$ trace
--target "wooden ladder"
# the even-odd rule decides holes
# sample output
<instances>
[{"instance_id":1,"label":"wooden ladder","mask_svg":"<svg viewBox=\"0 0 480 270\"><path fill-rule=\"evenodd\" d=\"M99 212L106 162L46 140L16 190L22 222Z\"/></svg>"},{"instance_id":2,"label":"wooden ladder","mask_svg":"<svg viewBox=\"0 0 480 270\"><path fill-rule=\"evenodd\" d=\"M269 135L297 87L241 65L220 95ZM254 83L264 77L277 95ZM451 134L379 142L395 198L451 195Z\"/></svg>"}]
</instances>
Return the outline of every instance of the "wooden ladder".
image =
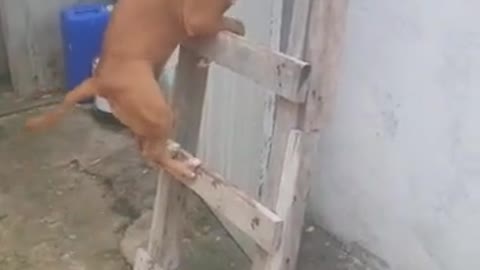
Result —
<instances>
[{"instance_id":1,"label":"wooden ladder","mask_svg":"<svg viewBox=\"0 0 480 270\"><path fill-rule=\"evenodd\" d=\"M255 243L255 249L251 256L253 270L295 270L297 260L309 186L306 180L309 172L313 133L318 130L317 121L321 99L319 89L310 90L310 65L298 58L302 57L305 43L301 41L301 46L292 41L287 52L294 57L248 42L245 38L229 33L222 32L214 38L196 41L180 47L172 100L173 105L179 112L176 142L172 142L170 146L180 160L194 161L198 143L209 68L199 64L203 59L207 59L255 82L274 95L275 108L273 114L270 158L266 171L268 177L263 189L263 197L258 200L250 197L227 181L220 175L201 165L199 177L191 185L185 186L165 173L160 173L149 240L147 249L139 249L136 256L134 270L175 270L179 264L179 248L187 202L193 195L190 191L196 193L216 214L221 216ZM306 40L308 19L311 0L297 0L304 5L297 5L293 13L292 26L296 32L290 36L291 41L301 40ZM344 10L345 4L337 5L335 0L326 0L329 4L323 9ZM316 22L323 21L326 13L319 14ZM330 45L337 45L331 39L327 39ZM318 49L318 53L324 53L324 47ZM333 28L341 29L339 24ZM317 84L316 78L311 79Z\"/></svg>"}]
</instances>

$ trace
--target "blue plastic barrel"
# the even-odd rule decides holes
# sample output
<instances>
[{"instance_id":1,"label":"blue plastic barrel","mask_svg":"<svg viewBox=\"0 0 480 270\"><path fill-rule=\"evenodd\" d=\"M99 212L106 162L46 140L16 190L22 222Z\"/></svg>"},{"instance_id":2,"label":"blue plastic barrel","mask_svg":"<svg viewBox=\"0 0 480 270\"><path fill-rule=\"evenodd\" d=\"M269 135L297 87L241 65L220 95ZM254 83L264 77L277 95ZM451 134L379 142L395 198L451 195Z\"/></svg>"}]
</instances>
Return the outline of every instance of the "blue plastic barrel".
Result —
<instances>
[{"instance_id":1,"label":"blue plastic barrel","mask_svg":"<svg viewBox=\"0 0 480 270\"><path fill-rule=\"evenodd\" d=\"M104 33L108 23L110 13L106 5L98 4L76 4L61 11L61 32L63 45L66 87L68 91L72 90L83 81L91 75L92 60L99 55L101 48Z\"/></svg>"}]
</instances>

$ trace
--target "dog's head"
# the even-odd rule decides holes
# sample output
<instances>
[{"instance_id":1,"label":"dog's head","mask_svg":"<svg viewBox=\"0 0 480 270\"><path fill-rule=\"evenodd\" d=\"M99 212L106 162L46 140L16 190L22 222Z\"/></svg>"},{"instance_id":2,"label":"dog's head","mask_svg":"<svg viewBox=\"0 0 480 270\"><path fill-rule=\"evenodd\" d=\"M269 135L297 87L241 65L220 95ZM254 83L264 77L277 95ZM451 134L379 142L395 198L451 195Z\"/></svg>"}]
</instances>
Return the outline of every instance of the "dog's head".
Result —
<instances>
[{"instance_id":1,"label":"dog's head","mask_svg":"<svg viewBox=\"0 0 480 270\"><path fill-rule=\"evenodd\" d=\"M200 36L206 34L210 34L217 30L216 27L221 26L216 24L221 22L221 19L226 11L234 4L234 0L184 0L182 9L183 9L182 15L185 29L189 37L190 36ZM225 28L220 30L226 30Z\"/></svg>"}]
</instances>

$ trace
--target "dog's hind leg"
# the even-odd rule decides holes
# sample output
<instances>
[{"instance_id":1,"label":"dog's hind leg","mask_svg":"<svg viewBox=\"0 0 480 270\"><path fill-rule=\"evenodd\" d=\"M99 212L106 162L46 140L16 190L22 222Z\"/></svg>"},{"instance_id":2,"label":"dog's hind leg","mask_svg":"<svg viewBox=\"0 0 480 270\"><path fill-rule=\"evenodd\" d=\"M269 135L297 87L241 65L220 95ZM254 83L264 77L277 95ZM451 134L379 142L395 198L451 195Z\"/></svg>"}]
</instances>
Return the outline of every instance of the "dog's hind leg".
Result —
<instances>
[{"instance_id":1,"label":"dog's hind leg","mask_svg":"<svg viewBox=\"0 0 480 270\"><path fill-rule=\"evenodd\" d=\"M203 1L193 0L185 0L183 4L183 17L185 29L189 38L205 37L217 34L220 31L229 31L239 35L245 35L245 29L244 24L240 21L231 17L225 16L223 15L227 9L232 5L224 0L216 0L209 3L204 3Z\"/></svg>"}]
</instances>

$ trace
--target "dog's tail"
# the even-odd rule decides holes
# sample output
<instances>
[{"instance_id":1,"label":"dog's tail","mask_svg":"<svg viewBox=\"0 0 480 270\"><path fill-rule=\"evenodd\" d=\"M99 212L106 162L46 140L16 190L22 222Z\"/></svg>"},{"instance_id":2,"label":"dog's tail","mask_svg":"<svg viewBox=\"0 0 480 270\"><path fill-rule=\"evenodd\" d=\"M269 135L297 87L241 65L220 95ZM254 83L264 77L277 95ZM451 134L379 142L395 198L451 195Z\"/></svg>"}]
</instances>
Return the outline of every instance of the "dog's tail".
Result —
<instances>
[{"instance_id":1,"label":"dog's tail","mask_svg":"<svg viewBox=\"0 0 480 270\"><path fill-rule=\"evenodd\" d=\"M38 131L49 128L56 124L63 118L66 113L74 107L77 103L89 98L93 97L96 93L97 88L93 78L89 78L83 82L73 90L66 95L62 103L56 108L39 116L28 119L25 126L27 130L32 131L30 132Z\"/></svg>"}]
</instances>

